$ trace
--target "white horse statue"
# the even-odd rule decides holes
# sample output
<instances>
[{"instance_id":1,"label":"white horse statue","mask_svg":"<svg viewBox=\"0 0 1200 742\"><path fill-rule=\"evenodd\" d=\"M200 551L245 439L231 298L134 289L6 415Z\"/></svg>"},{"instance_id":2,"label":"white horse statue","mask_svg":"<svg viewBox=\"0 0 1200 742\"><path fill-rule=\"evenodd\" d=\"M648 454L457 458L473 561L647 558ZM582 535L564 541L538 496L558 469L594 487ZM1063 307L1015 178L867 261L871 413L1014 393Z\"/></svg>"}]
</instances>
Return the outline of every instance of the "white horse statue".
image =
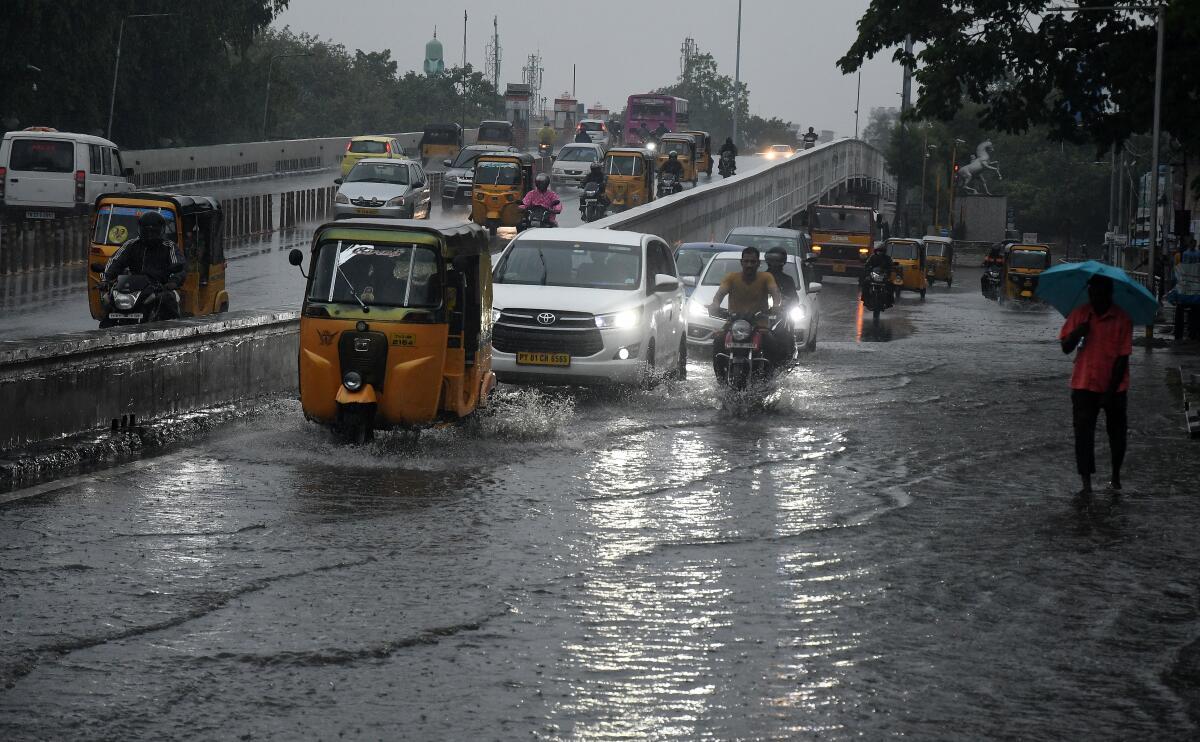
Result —
<instances>
[{"instance_id":1,"label":"white horse statue","mask_svg":"<svg viewBox=\"0 0 1200 742\"><path fill-rule=\"evenodd\" d=\"M960 168L957 175L959 184L965 191L971 194L978 194L979 190L970 185L977 178L982 185L984 192L988 195L992 195L983 176L984 169L994 170L998 178L1003 179L997 162L992 160L993 145L990 140L985 140L978 145L976 153L971 156L971 161L965 166Z\"/></svg>"}]
</instances>

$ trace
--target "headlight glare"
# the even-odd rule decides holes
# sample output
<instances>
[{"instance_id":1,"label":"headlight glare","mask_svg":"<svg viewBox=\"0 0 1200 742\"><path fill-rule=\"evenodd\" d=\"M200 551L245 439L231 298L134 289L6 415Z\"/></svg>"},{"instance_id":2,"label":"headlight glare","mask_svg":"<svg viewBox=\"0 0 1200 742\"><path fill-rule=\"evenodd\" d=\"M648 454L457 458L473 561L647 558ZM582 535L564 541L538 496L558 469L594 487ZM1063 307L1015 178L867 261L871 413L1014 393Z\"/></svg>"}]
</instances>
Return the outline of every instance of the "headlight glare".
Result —
<instances>
[{"instance_id":1,"label":"headlight glare","mask_svg":"<svg viewBox=\"0 0 1200 742\"><path fill-rule=\"evenodd\" d=\"M114 303L117 308L123 310L128 310L132 308L136 302L136 297L128 293L118 292L114 294Z\"/></svg>"},{"instance_id":2,"label":"headlight glare","mask_svg":"<svg viewBox=\"0 0 1200 742\"><path fill-rule=\"evenodd\" d=\"M798 324L803 321L805 315L802 307L798 305L791 308L788 313L789 320L794 324Z\"/></svg>"},{"instance_id":3,"label":"headlight glare","mask_svg":"<svg viewBox=\"0 0 1200 742\"><path fill-rule=\"evenodd\" d=\"M708 316L708 307L696 299L691 299L689 302L689 314L690 316L699 318Z\"/></svg>"},{"instance_id":4,"label":"headlight glare","mask_svg":"<svg viewBox=\"0 0 1200 742\"><path fill-rule=\"evenodd\" d=\"M641 307L618 312L599 315L595 316L595 323L598 328L607 329L611 328L618 329L627 329L636 327L641 317Z\"/></svg>"}]
</instances>

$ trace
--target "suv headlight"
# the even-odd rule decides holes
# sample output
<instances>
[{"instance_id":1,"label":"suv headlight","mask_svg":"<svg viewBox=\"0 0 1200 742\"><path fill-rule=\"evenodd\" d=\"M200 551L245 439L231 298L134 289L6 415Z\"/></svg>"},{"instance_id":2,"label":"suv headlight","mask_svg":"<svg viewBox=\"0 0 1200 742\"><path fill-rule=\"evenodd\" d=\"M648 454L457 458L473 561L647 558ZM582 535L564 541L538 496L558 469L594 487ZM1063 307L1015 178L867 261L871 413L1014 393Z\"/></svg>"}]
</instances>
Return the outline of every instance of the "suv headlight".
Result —
<instances>
[{"instance_id":1,"label":"suv headlight","mask_svg":"<svg viewBox=\"0 0 1200 742\"><path fill-rule=\"evenodd\" d=\"M641 307L636 308L613 313L598 315L595 318L596 327L603 329L628 329L637 326L641 318Z\"/></svg>"},{"instance_id":2,"label":"suv headlight","mask_svg":"<svg viewBox=\"0 0 1200 742\"><path fill-rule=\"evenodd\" d=\"M688 312L691 317L700 318L707 317L709 316L708 307L695 298L689 299Z\"/></svg>"},{"instance_id":3,"label":"suv headlight","mask_svg":"<svg viewBox=\"0 0 1200 742\"><path fill-rule=\"evenodd\" d=\"M805 319L805 313L803 307L799 305L797 305L790 308L788 315L789 320L794 324L799 324Z\"/></svg>"},{"instance_id":4,"label":"suv headlight","mask_svg":"<svg viewBox=\"0 0 1200 742\"><path fill-rule=\"evenodd\" d=\"M401 207L405 206L406 201L404 196L401 196L390 199L385 206L392 207Z\"/></svg>"},{"instance_id":5,"label":"suv headlight","mask_svg":"<svg viewBox=\"0 0 1200 742\"><path fill-rule=\"evenodd\" d=\"M338 192L335 196L335 203L342 204L349 204L349 199L344 193Z\"/></svg>"}]
</instances>

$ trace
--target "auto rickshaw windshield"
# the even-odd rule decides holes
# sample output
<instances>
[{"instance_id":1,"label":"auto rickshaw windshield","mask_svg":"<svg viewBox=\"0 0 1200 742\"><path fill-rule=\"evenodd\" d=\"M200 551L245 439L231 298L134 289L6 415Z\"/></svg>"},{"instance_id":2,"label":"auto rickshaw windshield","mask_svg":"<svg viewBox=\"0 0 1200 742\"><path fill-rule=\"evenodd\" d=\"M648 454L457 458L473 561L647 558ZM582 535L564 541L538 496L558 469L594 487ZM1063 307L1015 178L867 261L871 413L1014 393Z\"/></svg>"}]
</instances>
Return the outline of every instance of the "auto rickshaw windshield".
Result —
<instances>
[{"instance_id":1,"label":"auto rickshaw windshield","mask_svg":"<svg viewBox=\"0 0 1200 742\"><path fill-rule=\"evenodd\" d=\"M639 156L610 156L605 160L605 172L607 175L628 176L641 176L644 172L644 167L643 158Z\"/></svg>"},{"instance_id":2,"label":"auto rickshaw windshield","mask_svg":"<svg viewBox=\"0 0 1200 742\"><path fill-rule=\"evenodd\" d=\"M926 255L932 257L944 257L946 254L948 246L946 244L938 242L928 242L926 245Z\"/></svg>"},{"instance_id":3,"label":"auto rickshaw windshield","mask_svg":"<svg viewBox=\"0 0 1200 742\"><path fill-rule=\"evenodd\" d=\"M138 218L145 212L156 210L142 207L103 204L96 215L93 243L103 245L122 245L128 240L139 236ZM164 238L174 240L177 234L174 211L169 209L156 209L166 221L164 228Z\"/></svg>"},{"instance_id":4,"label":"auto rickshaw windshield","mask_svg":"<svg viewBox=\"0 0 1200 742\"><path fill-rule=\"evenodd\" d=\"M308 297L309 301L327 303L358 304L403 307L434 307L440 304L440 292L437 287L439 259L437 253L430 247L415 245L378 244L328 239L318 244L318 257Z\"/></svg>"},{"instance_id":5,"label":"auto rickshaw windshield","mask_svg":"<svg viewBox=\"0 0 1200 742\"><path fill-rule=\"evenodd\" d=\"M486 161L477 163L474 175L474 182L478 185L517 185L520 181L520 168L515 163Z\"/></svg>"},{"instance_id":6,"label":"auto rickshaw windshield","mask_svg":"<svg viewBox=\"0 0 1200 742\"><path fill-rule=\"evenodd\" d=\"M893 242L887 244L887 251L890 257L895 260L919 260L919 255L918 247L915 243L901 242Z\"/></svg>"},{"instance_id":7,"label":"auto rickshaw windshield","mask_svg":"<svg viewBox=\"0 0 1200 742\"><path fill-rule=\"evenodd\" d=\"M1049 256L1047 252L1032 250L1013 250L1010 254L1009 267L1019 269L1044 269L1048 266Z\"/></svg>"}]
</instances>

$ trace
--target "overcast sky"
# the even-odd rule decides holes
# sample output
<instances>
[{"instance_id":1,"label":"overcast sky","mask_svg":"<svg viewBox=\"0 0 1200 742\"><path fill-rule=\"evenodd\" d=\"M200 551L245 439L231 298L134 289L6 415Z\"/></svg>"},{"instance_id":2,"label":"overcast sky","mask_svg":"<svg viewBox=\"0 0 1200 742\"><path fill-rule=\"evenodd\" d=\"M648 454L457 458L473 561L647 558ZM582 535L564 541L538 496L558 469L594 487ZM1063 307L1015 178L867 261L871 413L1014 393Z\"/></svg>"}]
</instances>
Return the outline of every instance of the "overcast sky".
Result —
<instances>
[{"instance_id":1,"label":"overcast sky","mask_svg":"<svg viewBox=\"0 0 1200 742\"><path fill-rule=\"evenodd\" d=\"M290 7L276 19L276 25L311 33L354 49L370 51L390 49L401 70L421 69L425 46L436 24L448 67L462 60L463 10L468 12L467 59L481 70L494 16L498 16L502 50L501 83L519 82L527 55L540 50L545 71L543 92L549 99L571 88L572 64L577 65L576 98L589 105L599 102L616 111L623 107L626 96L672 83L678 77L681 41L691 35L702 50L714 54L722 74L734 75L737 0L611 0L547 3L477 0L430 3L413 0L290 0ZM869 0L744 0L743 11L741 76L750 86L752 112L847 135L854 133L855 76L843 77L834 64L855 39L856 25ZM873 106L898 106L902 72L886 53L863 69L860 127L865 127Z\"/></svg>"}]
</instances>

